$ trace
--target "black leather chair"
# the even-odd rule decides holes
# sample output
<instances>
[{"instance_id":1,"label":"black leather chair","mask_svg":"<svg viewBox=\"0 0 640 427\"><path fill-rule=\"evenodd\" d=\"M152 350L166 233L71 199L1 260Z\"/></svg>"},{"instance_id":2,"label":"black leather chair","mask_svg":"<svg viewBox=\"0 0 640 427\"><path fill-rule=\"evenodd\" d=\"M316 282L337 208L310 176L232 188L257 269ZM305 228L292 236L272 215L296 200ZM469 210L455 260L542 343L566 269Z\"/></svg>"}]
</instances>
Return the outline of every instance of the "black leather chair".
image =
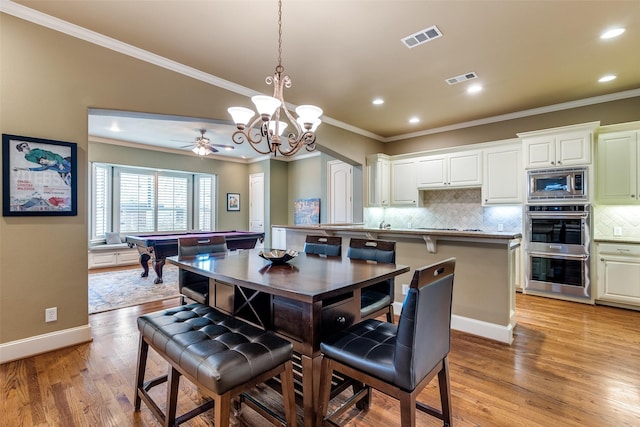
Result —
<instances>
[{"instance_id":1,"label":"black leather chair","mask_svg":"<svg viewBox=\"0 0 640 427\"><path fill-rule=\"evenodd\" d=\"M392 278L361 289L361 319L374 318L386 313L387 322L394 323L394 317L393 303L394 299L394 279ZM374 261L382 263L395 263L396 256L395 247L395 242L391 241L359 239L353 237L350 241L347 256L353 259L360 259Z\"/></svg>"},{"instance_id":2,"label":"black leather chair","mask_svg":"<svg viewBox=\"0 0 640 427\"><path fill-rule=\"evenodd\" d=\"M341 256L342 242L342 238L338 236L327 236L307 235L304 247L305 253L329 256Z\"/></svg>"},{"instance_id":3,"label":"black leather chair","mask_svg":"<svg viewBox=\"0 0 640 427\"><path fill-rule=\"evenodd\" d=\"M208 305L209 291L209 279L203 276L183 269L179 269L178 285L181 298L181 304L186 304L186 298L202 304ZM210 254L223 252L227 251L226 240L224 236L213 236L208 238L188 237L179 238L178 247L178 252L179 256L194 256L202 254Z\"/></svg>"},{"instance_id":4,"label":"black leather chair","mask_svg":"<svg viewBox=\"0 0 640 427\"><path fill-rule=\"evenodd\" d=\"M365 407L370 403L372 387L400 401L401 426L415 426L415 408L445 421L444 426L450 426L452 422L448 362L453 284L454 280L455 258L450 258L442 262L416 270L397 325L370 318L332 336L321 343L321 350L323 354L320 382L320 405L316 421L316 426L341 414L350 406L367 398ZM334 370L366 386L357 388L358 392L341 407L326 417ZM416 400L417 396L430 382L437 373L439 382L441 411Z\"/></svg>"}]
</instances>

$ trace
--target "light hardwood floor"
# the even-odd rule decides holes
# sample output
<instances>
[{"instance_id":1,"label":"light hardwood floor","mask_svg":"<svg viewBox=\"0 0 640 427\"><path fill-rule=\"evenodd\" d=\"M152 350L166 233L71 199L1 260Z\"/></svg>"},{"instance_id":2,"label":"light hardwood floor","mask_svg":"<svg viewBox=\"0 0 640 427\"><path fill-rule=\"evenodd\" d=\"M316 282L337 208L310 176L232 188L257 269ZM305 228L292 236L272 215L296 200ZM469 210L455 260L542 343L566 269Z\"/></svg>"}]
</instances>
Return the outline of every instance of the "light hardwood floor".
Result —
<instances>
[{"instance_id":1,"label":"light hardwood floor","mask_svg":"<svg viewBox=\"0 0 640 427\"><path fill-rule=\"evenodd\" d=\"M512 346L453 331L450 358L452 401L455 426L640 426L640 312L601 306L592 306L533 296L517 295L517 335ZM134 378L138 336L135 320L142 313L160 310L178 304L174 299L90 316L94 340L90 343L0 365L0 426L79 426L158 426L144 405L138 414L133 411ZM368 413L350 412L342 416L346 426L390 427L399 425L398 403L375 392L372 408ZM201 398L194 387L182 381L179 411L188 409ZM166 364L153 353L147 368L156 376L166 371ZM245 408L240 424L262 426L266 422ZM437 390L435 381L421 395L424 400L437 405ZM418 426L436 426L442 424L419 412ZM205 414L183 425L191 426L212 425Z\"/></svg>"}]
</instances>

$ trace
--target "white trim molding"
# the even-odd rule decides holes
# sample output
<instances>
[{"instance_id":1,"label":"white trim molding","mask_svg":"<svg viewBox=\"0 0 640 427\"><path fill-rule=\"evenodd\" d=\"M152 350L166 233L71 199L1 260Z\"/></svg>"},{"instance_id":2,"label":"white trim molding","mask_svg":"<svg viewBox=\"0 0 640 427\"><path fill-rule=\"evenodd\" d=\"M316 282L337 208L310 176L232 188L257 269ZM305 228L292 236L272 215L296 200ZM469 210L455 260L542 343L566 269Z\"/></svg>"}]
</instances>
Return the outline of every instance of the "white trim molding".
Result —
<instances>
[{"instance_id":1,"label":"white trim molding","mask_svg":"<svg viewBox=\"0 0 640 427\"><path fill-rule=\"evenodd\" d=\"M453 314L451 321L451 328L455 330L490 339L511 345L513 341L513 330L515 326L515 323L511 323L505 326L473 319ZM395 313L400 315L403 303L395 301L393 304Z\"/></svg>"},{"instance_id":2,"label":"white trim molding","mask_svg":"<svg viewBox=\"0 0 640 427\"><path fill-rule=\"evenodd\" d=\"M6 343L0 344L0 364L1 364L63 348L83 343L92 341L91 326L87 324L83 326L53 332Z\"/></svg>"}]
</instances>

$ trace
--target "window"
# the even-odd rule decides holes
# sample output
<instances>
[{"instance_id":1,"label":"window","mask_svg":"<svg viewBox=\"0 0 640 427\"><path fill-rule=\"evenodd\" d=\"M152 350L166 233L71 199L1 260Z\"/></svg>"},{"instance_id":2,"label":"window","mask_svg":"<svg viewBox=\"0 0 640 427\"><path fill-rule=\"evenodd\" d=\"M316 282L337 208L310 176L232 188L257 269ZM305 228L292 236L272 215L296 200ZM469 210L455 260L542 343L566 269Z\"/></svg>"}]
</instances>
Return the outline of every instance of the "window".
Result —
<instances>
[{"instance_id":1,"label":"window","mask_svg":"<svg viewBox=\"0 0 640 427\"><path fill-rule=\"evenodd\" d=\"M103 239L107 231L115 231L123 234L184 232L191 230L211 231L215 229L215 175L210 175L127 167L113 165L93 164L92 200L91 205L92 240Z\"/></svg>"}]
</instances>

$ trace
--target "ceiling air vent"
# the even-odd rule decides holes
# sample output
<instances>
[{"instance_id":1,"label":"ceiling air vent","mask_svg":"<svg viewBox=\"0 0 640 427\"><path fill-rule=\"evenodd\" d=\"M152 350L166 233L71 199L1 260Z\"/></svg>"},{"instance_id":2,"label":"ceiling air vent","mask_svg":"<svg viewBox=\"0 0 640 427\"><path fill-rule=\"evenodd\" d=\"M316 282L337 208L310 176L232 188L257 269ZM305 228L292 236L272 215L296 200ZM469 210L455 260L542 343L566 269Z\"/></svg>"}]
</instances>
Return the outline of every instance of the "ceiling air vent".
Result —
<instances>
[{"instance_id":1,"label":"ceiling air vent","mask_svg":"<svg viewBox=\"0 0 640 427\"><path fill-rule=\"evenodd\" d=\"M446 81L449 85L453 85L461 82L477 78L479 76L474 72L470 72L455 77L447 78Z\"/></svg>"},{"instance_id":2,"label":"ceiling air vent","mask_svg":"<svg viewBox=\"0 0 640 427\"><path fill-rule=\"evenodd\" d=\"M406 37L401 40L408 48L412 48L442 36L442 34L436 26L433 26Z\"/></svg>"}]
</instances>

